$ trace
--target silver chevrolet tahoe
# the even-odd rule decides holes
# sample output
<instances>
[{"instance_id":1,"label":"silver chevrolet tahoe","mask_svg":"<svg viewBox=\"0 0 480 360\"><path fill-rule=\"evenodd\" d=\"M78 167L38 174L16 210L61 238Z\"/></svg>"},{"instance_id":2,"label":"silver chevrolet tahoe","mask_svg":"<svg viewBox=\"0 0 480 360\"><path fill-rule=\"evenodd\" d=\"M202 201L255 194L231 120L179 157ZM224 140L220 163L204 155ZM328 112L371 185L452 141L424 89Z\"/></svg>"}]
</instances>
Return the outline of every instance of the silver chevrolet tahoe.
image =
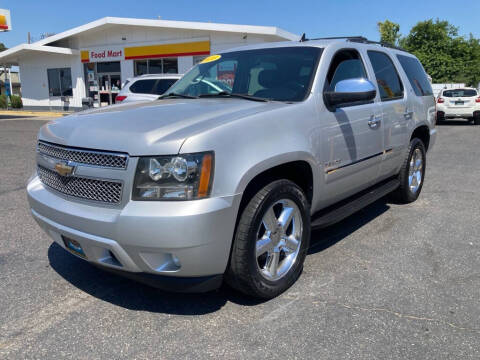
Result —
<instances>
[{"instance_id":1,"label":"silver chevrolet tahoe","mask_svg":"<svg viewBox=\"0 0 480 360\"><path fill-rule=\"evenodd\" d=\"M210 56L197 65L156 101L126 104L86 111L55 120L42 127L38 135L36 172L27 189L31 213L40 226L63 248L97 266L172 291L206 291L219 287L223 282L251 296L269 299L288 289L300 275L309 246L311 229L331 225L391 192L401 202L408 203L417 200L424 182L426 153L435 143L435 103L428 77L418 59L403 50L357 37L253 45Z\"/></svg>"}]
</instances>

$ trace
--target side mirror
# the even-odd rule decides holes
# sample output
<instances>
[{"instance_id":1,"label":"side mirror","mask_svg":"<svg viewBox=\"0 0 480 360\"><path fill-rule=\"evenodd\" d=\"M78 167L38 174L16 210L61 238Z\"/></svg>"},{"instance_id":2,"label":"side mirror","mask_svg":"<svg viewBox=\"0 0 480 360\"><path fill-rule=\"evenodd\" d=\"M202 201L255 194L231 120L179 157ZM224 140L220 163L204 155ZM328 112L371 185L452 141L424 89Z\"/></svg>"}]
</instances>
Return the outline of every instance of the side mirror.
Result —
<instances>
[{"instance_id":1,"label":"side mirror","mask_svg":"<svg viewBox=\"0 0 480 360\"><path fill-rule=\"evenodd\" d=\"M376 95L376 87L371 81L361 78L356 79L350 79L339 81L336 85L334 91L324 91L324 99L327 106L331 108L335 108L340 106L351 105L373 101Z\"/></svg>"}]
</instances>

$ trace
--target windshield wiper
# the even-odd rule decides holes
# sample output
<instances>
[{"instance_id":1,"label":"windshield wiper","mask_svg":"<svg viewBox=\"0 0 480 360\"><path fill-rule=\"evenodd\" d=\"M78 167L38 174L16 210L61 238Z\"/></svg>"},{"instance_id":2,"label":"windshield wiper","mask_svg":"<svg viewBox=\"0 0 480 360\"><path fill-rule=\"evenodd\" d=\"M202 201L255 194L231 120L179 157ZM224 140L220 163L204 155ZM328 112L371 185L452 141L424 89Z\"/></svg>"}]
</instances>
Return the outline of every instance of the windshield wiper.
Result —
<instances>
[{"instance_id":1,"label":"windshield wiper","mask_svg":"<svg viewBox=\"0 0 480 360\"><path fill-rule=\"evenodd\" d=\"M231 93L225 91L221 91L221 92L210 94L202 94L198 96L199 98L208 97L229 97L240 98L253 101L266 102L270 101L269 99L258 97L253 96L245 94Z\"/></svg>"},{"instance_id":2,"label":"windshield wiper","mask_svg":"<svg viewBox=\"0 0 480 360\"><path fill-rule=\"evenodd\" d=\"M178 93L171 92L171 93L166 94L159 96L158 100L159 99L162 99L170 97L177 97L189 99L198 99L198 97L196 96L187 95Z\"/></svg>"}]
</instances>

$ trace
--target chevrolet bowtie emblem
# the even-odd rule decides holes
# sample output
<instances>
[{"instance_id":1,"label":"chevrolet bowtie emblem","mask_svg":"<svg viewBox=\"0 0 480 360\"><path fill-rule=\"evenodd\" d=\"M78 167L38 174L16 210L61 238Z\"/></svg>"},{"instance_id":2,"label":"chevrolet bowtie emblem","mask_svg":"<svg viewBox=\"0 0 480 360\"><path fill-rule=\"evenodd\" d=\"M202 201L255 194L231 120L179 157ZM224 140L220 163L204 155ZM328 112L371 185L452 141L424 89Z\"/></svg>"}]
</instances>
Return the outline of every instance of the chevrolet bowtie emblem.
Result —
<instances>
[{"instance_id":1,"label":"chevrolet bowtie emblem","mask_svg":"<svg viewBox=\"0 0 480 360\"><path fill-rule=\"evenodd\" d=\"M55 164L55 170L60 176L64 176L65 177L73 175L75 168L75 166L72 166L62 162L63 163L59 163Z\"/></svg>"}]
</instances>

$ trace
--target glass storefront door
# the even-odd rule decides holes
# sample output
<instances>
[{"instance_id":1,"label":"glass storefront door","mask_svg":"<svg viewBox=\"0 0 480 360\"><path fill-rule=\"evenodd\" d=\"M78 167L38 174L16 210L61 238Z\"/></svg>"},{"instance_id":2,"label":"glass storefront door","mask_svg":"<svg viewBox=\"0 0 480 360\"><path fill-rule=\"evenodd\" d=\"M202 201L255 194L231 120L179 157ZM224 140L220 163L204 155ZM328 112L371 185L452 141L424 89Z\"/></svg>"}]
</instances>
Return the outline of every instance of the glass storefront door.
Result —
<instances>
[{"instance_id":1,"label":"glass storefront door","mask_svg":"<svg viewBox=\"0 0 480 360\"><path fill-rule=\"evenodd\" d=\"M121 81L120 62L100 62L96 63L88 63L84 65L86 84L86 92L87 96L92 98L95 107L103 106L107 106L115 103L115 99L118 93L121 89Z\"/></svg>"}]
</instances>

